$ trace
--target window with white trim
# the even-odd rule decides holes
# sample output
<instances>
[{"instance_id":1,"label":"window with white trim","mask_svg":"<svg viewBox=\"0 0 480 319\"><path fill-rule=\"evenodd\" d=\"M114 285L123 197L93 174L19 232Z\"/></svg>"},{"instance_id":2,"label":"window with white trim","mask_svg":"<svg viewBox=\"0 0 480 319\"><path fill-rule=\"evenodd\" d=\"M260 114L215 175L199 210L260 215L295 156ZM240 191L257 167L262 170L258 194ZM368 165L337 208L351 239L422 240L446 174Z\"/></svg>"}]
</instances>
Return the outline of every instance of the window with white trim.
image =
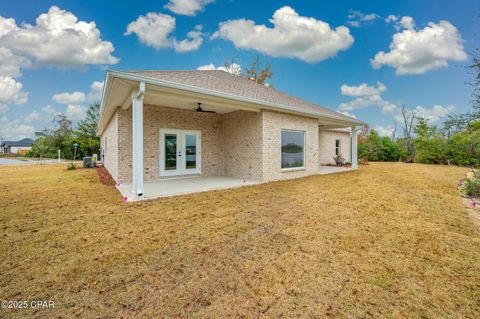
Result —
<instances>
[{"instance_id":1,"label":"window with white trim","mask_svg":"<svg viewBox=\"0 0 480 319\"><path fill-rule=\"evenodd\" d=\"M300 131L281 129L281 169L301 168L305 168L305 154L304 150L305 140L305 131Z\"/></svg>"},{"instance_id":2,"label":"window with white trim","mask_svg":"<svg viewBox=\"0 0 480 319\"><path fill-rule=\"evenodd\" d=\"M341 155L341 141L340 139L336 139L335 142L335 155L337 156Z\"/></svg>"}]
</instances>

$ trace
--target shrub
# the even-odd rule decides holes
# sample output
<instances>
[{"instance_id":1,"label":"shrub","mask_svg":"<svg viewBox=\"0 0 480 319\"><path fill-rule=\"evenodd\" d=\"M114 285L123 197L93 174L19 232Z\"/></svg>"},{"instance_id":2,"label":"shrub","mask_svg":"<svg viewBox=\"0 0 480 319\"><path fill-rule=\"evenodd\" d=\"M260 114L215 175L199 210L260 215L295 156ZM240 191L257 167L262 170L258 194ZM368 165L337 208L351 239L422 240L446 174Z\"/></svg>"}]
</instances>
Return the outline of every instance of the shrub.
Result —
<instances>
[{"instance_id":1,"label":"shrub","mask_svg":"<svg viewBox=\"0 0 480 319\"><path fill-rule=\"evenodd\" d=\"M469 196L478 197L480 197L480 179L466 179L464 183L464 189L465 193Z\"/></svg>"},{"instance_id":2,"label":"shrub","mask_svg":"<svg viewBox=\"0 0 480 319\"><path fill-rule=\"evenodd\" d=\"M345 159L340 155L338 155L334 157L334 160L337 166L339 166L345 164Z\"/></svg>"},{"instance_id":3,"label":"shrub","mask_svg":"<svg viewBox=\"0 0 480 319\"><path fill-rule=\"evenodd\" d=\"M71 162L67 164L67 170L75 170L76 168L75 164L72 162Z\"/></svg>"}]
</instances>

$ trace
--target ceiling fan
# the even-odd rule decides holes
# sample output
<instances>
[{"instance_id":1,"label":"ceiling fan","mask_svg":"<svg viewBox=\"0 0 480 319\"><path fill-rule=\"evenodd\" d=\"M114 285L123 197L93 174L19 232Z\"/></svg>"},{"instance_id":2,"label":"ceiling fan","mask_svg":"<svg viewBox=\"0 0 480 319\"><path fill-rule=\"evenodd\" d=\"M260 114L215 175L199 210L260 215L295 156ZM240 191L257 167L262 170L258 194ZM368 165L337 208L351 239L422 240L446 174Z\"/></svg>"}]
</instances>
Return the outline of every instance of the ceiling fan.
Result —
<instances>
[{"instance_id":1,"label":"ceiling fan","mask_svg":"<svg viewBox=\"0 0 480 319\"><path fill-rule=\"evenodd\" d=\"M216 113L215 111L211 111L203 110L202 108L202 104L201 102L197 102L197 106L198 104L197 108L192 109L197 112L212 113Z\"/></svg>"}]
</instances>

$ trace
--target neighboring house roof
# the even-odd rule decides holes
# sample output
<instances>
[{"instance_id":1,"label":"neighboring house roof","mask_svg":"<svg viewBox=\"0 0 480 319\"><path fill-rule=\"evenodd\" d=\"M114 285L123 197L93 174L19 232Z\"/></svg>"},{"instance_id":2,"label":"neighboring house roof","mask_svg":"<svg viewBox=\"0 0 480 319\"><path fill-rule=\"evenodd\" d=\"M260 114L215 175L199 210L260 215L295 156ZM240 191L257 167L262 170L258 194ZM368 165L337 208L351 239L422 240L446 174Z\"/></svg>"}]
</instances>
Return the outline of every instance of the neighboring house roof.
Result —
<instances>
[{"instance_id":1,"label":"neighboring house roof","mask_svg":"<svg viewBox=\"0 0 480 319\"><path fill-rule=\"evenodd\" d=\"M241 76L237 76L221 70L190 70L188 71L120 71L124 73L133 74L176 83L184 84L232 95L256 100L261 102L265 102L299 108L311 112L319 113L317 115L332 115L345 120L357 122L364 125L364 122L315 104L279 91L272 87L260 84L254 81Z\"/></svg>"},{"instance_id":2,"label":"neighboring house roof","mask_svg":"<svg viewBox=\"0 0 480 319\"><path fill-rule=\"evenodd\" d=\"M3 141L1 145L5 147L5 146L14 147L29 147L33 145L34 141L34 140L29 138L25 138L19 141Z\"/></svg>"}]
</instances>

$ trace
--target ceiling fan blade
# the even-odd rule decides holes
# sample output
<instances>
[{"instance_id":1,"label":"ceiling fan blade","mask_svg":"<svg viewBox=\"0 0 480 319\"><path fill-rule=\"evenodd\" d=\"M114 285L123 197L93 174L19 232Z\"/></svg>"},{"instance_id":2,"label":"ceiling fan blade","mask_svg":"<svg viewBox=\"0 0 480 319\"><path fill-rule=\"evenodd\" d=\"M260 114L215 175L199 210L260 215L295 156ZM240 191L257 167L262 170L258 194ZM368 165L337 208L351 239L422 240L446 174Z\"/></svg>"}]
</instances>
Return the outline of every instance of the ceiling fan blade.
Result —
<instances>
[{"instance_id":1,"label":"ceiling fan blade","mask_svg":"<svg viewBox=\"0 0 480 319\"><path fill-rule=\"evenodd\" d=\"M202 108L202 104L201 102L197 102L198 107L193 109L193 110L197 112L212 113L216 113L216 111L212 111L204 110Z\"/></svg>"}]
</instances>

